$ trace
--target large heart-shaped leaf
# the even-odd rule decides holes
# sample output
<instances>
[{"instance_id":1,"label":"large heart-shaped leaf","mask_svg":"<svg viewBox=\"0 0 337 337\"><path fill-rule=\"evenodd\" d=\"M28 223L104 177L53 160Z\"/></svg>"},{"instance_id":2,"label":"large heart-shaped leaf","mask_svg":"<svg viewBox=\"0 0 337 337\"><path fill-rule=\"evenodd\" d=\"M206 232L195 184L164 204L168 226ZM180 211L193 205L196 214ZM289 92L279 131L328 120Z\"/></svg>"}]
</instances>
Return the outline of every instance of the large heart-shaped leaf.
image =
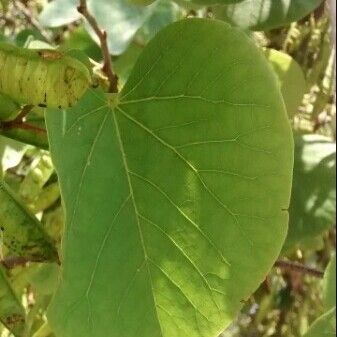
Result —
<instances>
[{"instance_id":1,"label":"large heart-shaped leaf","mask_svg":"<svg viewBox=\"0 0 337 337\"><path fill-rule=\"evenodd\" d=\"M336 144L328 138L320 135L296 135L296 142L294 176L294 183L290 211L289 233L285 245L285 250L293 248L298 244L302 243L306 240L314 238L333 226L335 220L336 210Z\"/></svg>"},{"instance_id":2,"label":"large heart-shaped leaf","mask_svg":"<svg viewBox=\"0 0 337 337\"><path fill-rule=\"evenodd\" d=\"M59 176L66 213L66 229L63 245L63 267L60 285L49 311L50 322L57 335L64 337L82 336L127 337L216 337L231 321L244 301L262 282L278 255L286 234L293 159L293 141L278 83L263 54L245 34L221 22L196 19L182 21L166 28L145 48L122 92L109 98L99 91L89 91L78 106L67 111L48 111L47 119L52 156Z\"/></svg>"},{"instance_id":3,"label":"large heart-shaped leaf","mask_svg":"<svg viewBox=\"0 0 337 337\"><path fill-rule=\"evenodd\" d=\"M287 25L304 17L318 7L324 0L244 0L239 3L225 6L217 6L215 9L215 14L217 18L226 20L244 29L261 30L267 30ZM217 3L222 4L221 0Z\"/></svg>"}]
</instances>

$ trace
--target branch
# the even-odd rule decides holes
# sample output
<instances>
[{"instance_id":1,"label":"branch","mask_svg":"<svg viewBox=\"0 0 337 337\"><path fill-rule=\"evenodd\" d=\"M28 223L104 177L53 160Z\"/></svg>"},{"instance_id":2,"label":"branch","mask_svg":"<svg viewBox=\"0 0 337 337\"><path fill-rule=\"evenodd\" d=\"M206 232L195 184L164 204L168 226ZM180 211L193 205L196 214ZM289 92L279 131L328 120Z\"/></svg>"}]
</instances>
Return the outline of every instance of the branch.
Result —
<instances>
[{"instance_id":1,"label":"branch","mask_svg":"<svg viewBox=\"0 0 337 337\"><path fill-rule=\"evenodd\" d=\"M61 262L58 256L56 261L51 261L40 259L29 259L25 257L21 256L7 256L9 257L1 258L0 256L0 267L1 265L4 267L9 270L13 269L19 266L25 267L28 263L56 263L61 266Z\"/></svg>"},{"instance_id":2,"label":"branch","mask_svg":"<svg viewBox=\"0 0 337 337\"><path fill-rule=\"evenodd\" d=\"M13 1L13 3L14 7L22 13L30 25L37 29L47 42L51 43L52 41L49 35L40 24L38 20L35 19L30 10L30 9L25 6L25 5L18 1Z\"/></svg>"},{"instance_id":3,"label":"branch","mask_svg":"<svg viewBox=\"0 0 337 337\"><path fill-rule=\"evenodd\" d=\"M110 83L109 92L114 93L118 93L118 77L114 73L112 69L112 63L111 58L108 47L107 38L107 34L105 30L101 30L98 25L97 21L93 15L89 11L86 0L80 0L80 4L77 8L79 13L81 13L88 22L98 37L99 38L103 56L104 61L103 70L107 77Z\"/></svg>"},{"instance_id":4,"label":"branch","mask_svg":"<svg viewBox=\"0 0 337 337\"><path fill-rule=\"evenodd\" d=\"M24 120L27 114L31 111L34 106L32 105L25 105L22 109L20 113L14 120L2 122L0 120L0 130L17 129L21 129L30 130L34 132L39 132L46 133L46 130L30 124L26 123Z\"/></svg>"},{"instance_id":5,"label":"branch","mask_svg":"<svg viewBox=\"0 0 337 337\"><path fill-rule=\"evenodd\" d=\"M4 266L5 268L9 270L14 268L18 266L25 266L29 261L23 257L11 256L12 257L8 257L2 260L0 260L0 264Z\"/></svg>"},{"instance_id":6,"label":"branch","mask_svg":"<svg viewBox=\"0 0 337 337\"><path fill-rule=\"evenodd\" d=\"M286 270L290 271L294 271L300 273L306 274L319 278L323 278L324 274L325 273L320 270L318 270L296 262L293 262L285 260L280 260L275 263L275 267Z\"/></svg>"}]
</instances>

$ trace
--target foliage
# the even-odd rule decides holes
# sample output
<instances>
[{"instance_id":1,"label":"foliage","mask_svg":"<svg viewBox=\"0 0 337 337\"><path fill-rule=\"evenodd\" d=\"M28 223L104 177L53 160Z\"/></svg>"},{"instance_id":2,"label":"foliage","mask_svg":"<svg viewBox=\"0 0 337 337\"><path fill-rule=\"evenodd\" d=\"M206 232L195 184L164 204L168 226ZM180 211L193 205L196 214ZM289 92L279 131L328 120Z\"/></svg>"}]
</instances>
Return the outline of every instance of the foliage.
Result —
<instances>
[{"instance_id":1,"label":"foliage","mask_svg":"<svg viewBox=\"0 0 337 337\"><path fill-rule=\"evenodd\" d=\"M116 1L42 0L0 0L0 337L120 337L249 337L254 336L301 337L335 336L336 279L335 238L336 188L334 66L329 5L321 0L178 0L120 0ZM292 128L294 132L294 169ZM111 85L117 75L120 81ZM107 92L116 86L118 92Z\"/></svg>"},{"instance_id":2,"label":"foliage","mask_svg":"<svg viewBox=\"0 0 337 337\"><path fill-rule=\"evenodd\" d=\"M334 225L336 197L336 183L335 179L336 165L335 143L325 136L310 134L312 135L297 135L295 139L296 143L295 158L293 190L290 211L290 226L287 240L284 248L288 249L305 242L309 239L317 236Z\"/></svg>"},{"instance_id":3,"label":"foliage","mask_svg":"<svg viewBox=\"0 0 337 337\"><path fill-rule=\"evenodd\" d=\"M215 14L217 18L224 19L242 28L248 28L254 30L268 30L289 24L300 19L310 13L322 3L322 0L282 0L278 1L268 0L245 0L241 1L231 1L231 4L223 6L216 7ZM222 4L222 0L217 3Z\"/></svg>"}]
</instances>

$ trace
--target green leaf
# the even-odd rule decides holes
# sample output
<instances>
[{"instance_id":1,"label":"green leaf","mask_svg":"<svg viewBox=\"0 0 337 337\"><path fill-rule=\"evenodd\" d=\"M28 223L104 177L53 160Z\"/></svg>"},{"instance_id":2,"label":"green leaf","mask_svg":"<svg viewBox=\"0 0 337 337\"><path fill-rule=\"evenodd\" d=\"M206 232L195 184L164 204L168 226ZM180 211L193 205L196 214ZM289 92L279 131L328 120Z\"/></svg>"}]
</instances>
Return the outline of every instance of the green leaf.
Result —
<instances>
[{"instance_id":1,"label":"green leaf","mask_svg":"<svg viewBox=\"0 0 337 337\"><path fill-rule=\"evenodd\" d=\"M14 101L8 96L1 93L0 94L0 130L2 129L1 126L1 122L3 121L7 121L15 119L19 113L20 113L21 109L20 105Z\"/></svg>"},{"instance_id":2,"label":"green leaf","mask_svg":"<svg viewBox=\"0 0 337 337\"><path fill-rule=\"evenodd\" d=\"M324 277L323 285L324 287L323 295L324 305L326 310L330 310L331 308L336 307L336 255L334 255L329 264L326 270Z\"/></svg>"},{"instance_id":3,"label":"green leaf","mask_svg":"<svg viewBox=\"0 0 337 337\"><path fill-rule=\"evenodd\" d=\"M75 0L55 0L48 3L44 6L42 11L40 14L39 19L42 24L51 27L57 27L69 24L80 19L82 15L78 12L77 7L79 5L79 1Z\"/></svg>"},{"instance_id":4,"label":"green leaf","mask_svg":"<svg viewBox=\"0 0 337 337\"><path fill-rule=\"evenodd\" d=\"M13 253L18 256L22 256L31 261L58 261L58 254L51 240L44 231L36 218L32 215L29 212L4 182L0 181L0 232L3 242L9 249Z\"/></svg>"},{"instance_id":5,"label":"green leaf","mask_svg":"<svg viewBox=\"0 0 337 337\"><path fill-rule=\"evenodd\" d=\"M176 3L170 0L156 0L156 6L151 16L147 20L142 27L139 34L136 36L141 35L146 43L152 39L159 31L171 23L172 23L183 17L183 15L186 15Z\"/></svg>"},{"instance_id":6,"label":"green leaf","mask_svg":"<svg viewBox=\"0 0 337 337\"><path fill-rule=\"evenodd\" d=\"M33 212L35 214L44 211L55 204L60 197L60 192L58 183L56 182L57 183L48 184L44 189L40 191L39 195L37 197L30 206L30 208Z\"/></svg>"},{"instance_id":7,"label":"green leaf","mask_svg":"<svg viewBox=\"0 0 337 337\"><path fill-rule=\"evenodd\" d=\"M284 26L301 19L317 8L324 0L244 0L238 3L226 6L217 6L214 10L216 18L222 19L230 22L244 29L261 30L269 30L275 28ZM217 3L222 4L221 0Z\"/></svg>"},{"instance_id":8,"label":"green leaf","mask_svg":"<svg viewBox=\"0 0 337 337\"><path fill-rule=\"evenodd\" d=\"M288 113L289 117L291 117L296 113L306 91L306 83L303 71L299 65L292 57L285 53L272 49L266 49L265 53L268 60L271 64L280 81L281 89Z\"/></svg>"},{"instance_id":9,"label":"green leaf","mask_svg":"<svg viewBox=\"0 0 337 337\"><path fill-rule=\"evenodd\" d=\"M151 4L155 1L157 0L125 0L129 3L135 5L143 6L147 6Z\"/></svg>"},{"instance_id":10,"label":"green leaf","mask_svg":"<svg viewBox=\"0 0 337 337\"><path fill-rule=\"evenodd\" d=\"M44 37L39 30L35 29L25 29L21 31L16 35L15 40L16 45L20 47L25 47L27 42L32 39L37 40L44 41L45 39Z\"/></svg>"},{"instance_id":11,"label":"green leaf","mask_svg":"<svg viewBox=\"0 0 337 337\"><path fill-rule=\"evenodd\" d=\"M50 337L55 336L51 333L53 333L50 327L47 323L44 323L39 329L32 337Z\"/></svg>"},{"instance_id":12,"label":"green leaf","mask_svg":"<svg viewBox=\"0 0 337 337\"><path fill-rule=\"evenodd\" d=\"M128 4L126 0L103 0L99 1L95 0L88 0L88 5L90 10L97 20L100 27L107 32L109 47L111 54L118 55L125 50L137 31L145 22L155 8L156 4L146 7ZM45 26L56 27L68 24L77 20L81 17L76 8L79 4L79 0L54 0L46 5L40 16L40 20ZM97 37L86 24L88 30L95 41L98 42Z\"/></svg>"},{"instance_id":13,"label":"green leaf","mask_svg":"<svg viewBox=\"0 0 337 337\"><path fill-rule=\"evenodd\" d=\"M28 279L31 286L38 295L38 296L45 295L52 295L57 287L58 276L59 272L59 265L55 264L39 264L33 267L32 273Z\"/></svg>"},{"instance_id":14,"label":"green leaf","mask_svg":"<svg viewBox=\"0 0 337 337\"><path fill-rule=\"evenodd\" d=\"M336 308L333 308L328 312L324 314L316 320L306 333L305 333L303 337L336 337L336 317L335 319L336 312Z\"/></svg>"},{"instance_id":15,"label":"green leaf","mask_svg":"<svg viewBox=\"0 0 337 337\"><path fill-rule=\"evenodd\" d=\"M78 49L84 51L87 56L97 61L101 61L102 57L102 53L99 47L93 40L86 30L81 26L71 31L67 37L66 35L65 41L61 44L60 49L65 51L74 49Z\"/></svg>"},{"instance_id":16,"label":"green leaf","mask_svg":"<svg viewBox=\"0 0 337 337\"><path fill-rule=\"evenodd\" d=\"M307 239L313 238L322 233L333 226L336 212L336 145L329 138L318 135L296 135L296 141L295 156L294 177L292 197L290 211L289 232L284 249L287 250L294 247L298 244Z\"/></svg>"},{"instance_id":17,"label":"green leaf","mask_svg":"<svg viewBox=\"0 0 337 337\"><path fill-rule=\"evenodd\" d=\"M267 65L264 55L245 34L219 21L194 19L180 21L161 31L143 51L122 93L106 97L101 91L89 91L79 105L67 111L47 111L47 122L52 156L60 181L67 223L62 246L63 265L60 285L49 310L49 320L56 335L64 337L114 336L143 337L217 337L233 319L245 300L262 282L278 255L286 235L293 159L293 146L291 133L276 77Z\"/></svg>"},{"instance_id":18,"label":"green leaf","mask_svg":"<svg viewBox=\"0 0 337 337\"><path fill-rule=\"evenodd\" d=\"M206 5L219 4L224 5L240 3L243 0L183 0L187 2L197 3L195 4L206 6Z\"/></svg>"},{"instance_id":19,"label":"green leaf","mask_svg":"<svg viewBox=\"0 0 337 337\"><path fill-rule=\"evenodd\" d=\"M23 335L25 324L25 312L23 308L11 287L9 281L6 276L5 272L0 265L0 321L17 337L19 337Z\"/></svg>"},{"instance_id":20,"label":"green leaf","mask_svg":"<svg viewBox=\"0 0 337 337\"><path fill-rule=\"evenodd\" d=\"M118 57L118 59L113 63L115 72L118 76L120 85L123 86L130 75L132 71L133 67L137 60L143 49L143 46L141 46L135 43L132 43L124 53Z\"/></svg>"},{"instance_id":21,"label":"green leaf","mask_svg":"<svg viewBox=\"0 0 337 337\"><path fill-rule=\"evenodd\" d=\"M54 170L49 154L42 151L35 158L20 186L19 193L22 199L26 202L32 202L36 199L51 176Z\"/></svg>"}]
</instances>

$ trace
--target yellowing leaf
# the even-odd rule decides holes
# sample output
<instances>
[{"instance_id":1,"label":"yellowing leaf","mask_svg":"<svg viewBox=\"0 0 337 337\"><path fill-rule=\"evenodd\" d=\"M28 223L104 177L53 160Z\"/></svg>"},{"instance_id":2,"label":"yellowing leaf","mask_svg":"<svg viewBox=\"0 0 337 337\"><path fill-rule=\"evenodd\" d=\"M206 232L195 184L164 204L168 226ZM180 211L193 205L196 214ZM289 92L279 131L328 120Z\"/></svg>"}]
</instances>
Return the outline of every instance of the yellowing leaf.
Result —
<instances>
[{"instance_id":1,"label":"yellowing leaf","mask_svg":"<svg viewBox=\"0 0 337 337\"><path fill-rule=\"evenodd\" d=\"M13 333L15 337L20 337L23 335L25 324L25 313L24 309L20 303L14 292L11 288L8 280L2 267L0 265L0 321Z\"/></svg>"}]
</instances>

